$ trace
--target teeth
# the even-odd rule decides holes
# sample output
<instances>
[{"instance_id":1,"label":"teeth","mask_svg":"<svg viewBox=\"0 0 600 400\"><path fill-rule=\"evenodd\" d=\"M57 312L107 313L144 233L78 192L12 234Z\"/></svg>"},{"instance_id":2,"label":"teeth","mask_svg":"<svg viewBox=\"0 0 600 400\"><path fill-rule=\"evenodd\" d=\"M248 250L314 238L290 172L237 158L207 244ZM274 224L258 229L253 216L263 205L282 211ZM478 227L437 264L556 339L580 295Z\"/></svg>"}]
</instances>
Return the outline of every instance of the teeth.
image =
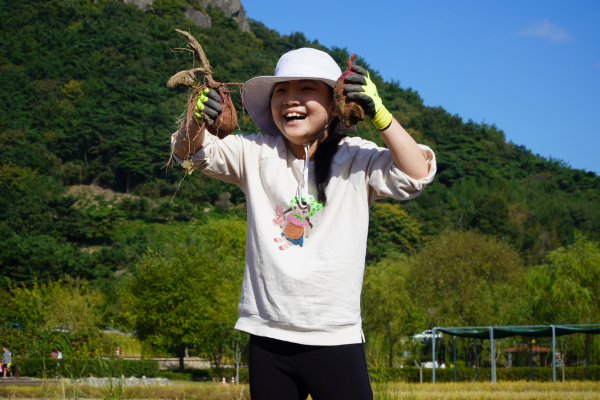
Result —
<instances>
[{"instance_id":1,"label":"teeth","mask_svg":"<svg viewBox=\"0 0 600 400\"><path fill-rule=\"evenodd\" d=\"M293 112L292 113L288 113L287 112L286 117L290 118L288 117L304 117L304 115Z\"/></svg>"}]
</instances>

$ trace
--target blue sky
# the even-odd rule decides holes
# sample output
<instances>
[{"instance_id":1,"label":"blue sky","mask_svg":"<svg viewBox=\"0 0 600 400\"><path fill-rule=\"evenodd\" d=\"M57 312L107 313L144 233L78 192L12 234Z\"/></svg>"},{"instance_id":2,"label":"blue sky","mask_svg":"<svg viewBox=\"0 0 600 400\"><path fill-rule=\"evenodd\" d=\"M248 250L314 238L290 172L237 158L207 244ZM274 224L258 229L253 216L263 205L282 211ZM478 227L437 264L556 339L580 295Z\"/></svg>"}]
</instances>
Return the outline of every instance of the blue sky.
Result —
<instances>
[{"instance_id":1,"label":"blue sky","mask_svg":"<svg viewBox=\"0 0 600 400\"><path fill-rule=\"evenodd\" d=\"M310 40L317 39L325 46L345 47L363 57L388 80L399 80L402 87L411 87L419 92L427 106L441 106L449 112L474 121L495 124L506 133L507 140L524 145L535 153L564 160L573 167L600 173L600 158L597 154L600 148L600 1L504 1L500 2L466 1L412 1L304 0L300 2L286 2L269 0L241 0L248 16L283 34L302 31Z\"/></svg>"}]
</instances>

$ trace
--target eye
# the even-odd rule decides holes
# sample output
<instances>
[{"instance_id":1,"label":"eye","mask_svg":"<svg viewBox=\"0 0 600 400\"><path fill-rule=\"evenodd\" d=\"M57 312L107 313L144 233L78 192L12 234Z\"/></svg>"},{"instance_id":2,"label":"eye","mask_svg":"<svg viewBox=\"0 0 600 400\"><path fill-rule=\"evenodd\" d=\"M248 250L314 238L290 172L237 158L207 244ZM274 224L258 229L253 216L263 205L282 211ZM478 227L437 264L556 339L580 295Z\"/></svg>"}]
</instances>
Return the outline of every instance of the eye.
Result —
<instances>
[{"instance_id":1,"label":"eye","mask_svg":"<svg viewBox=\"0 0 600 400\"><path fill-rule=\"evenodd\" d=\"M297 208L298 207L294 206L294 210L297 210Z\"/></svg>"},{"instance_id":2,"label":"eye","mask_svg":"<svg viewBox=\"0 0 600 400\"><path fill-rule=\"evenodd\" d=\"M308 86L305 86L301 89L302 91L315 90L313 87Z\"/></svg>"},{"instance_id":3,"label":"eye","mask_svg":"<svg viewBox=\"0 0 600 400\"><path fill-rule=\"evenodd\" d=\"M284 93L285 91L285 89L283 88L278 88L276 89L275 89L274 93Z\"/></svg>"}]
</instances>

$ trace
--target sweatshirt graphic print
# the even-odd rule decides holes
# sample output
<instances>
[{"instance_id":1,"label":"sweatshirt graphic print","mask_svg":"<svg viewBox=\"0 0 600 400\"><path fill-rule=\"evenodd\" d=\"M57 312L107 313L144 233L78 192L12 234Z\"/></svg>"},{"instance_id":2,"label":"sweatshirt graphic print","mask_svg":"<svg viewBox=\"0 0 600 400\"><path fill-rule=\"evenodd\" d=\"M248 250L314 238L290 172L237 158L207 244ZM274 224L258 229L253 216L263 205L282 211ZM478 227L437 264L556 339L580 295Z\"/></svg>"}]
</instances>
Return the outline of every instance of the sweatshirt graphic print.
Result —
<instances>
[{"instance_id":1,"label":"sweatshirt graphic print","mask_svg":"<svg viewBox=\"0 0 600 400\"><path fill-rule=\"evenodd\" d=\"M285 250L294 244L303 247L304 239L309 237L310 231L314 225L309 221L311 217L325 205L317 202L313 197L309 197L308 201L304 198L294 197L290 202L290 207L286 211L282 211L282 206L276 206L276 217L273 221L283 230L281 237L277 237L273 240L278 243L283 243L278 249Z\"/></svg>"}]
</instances>

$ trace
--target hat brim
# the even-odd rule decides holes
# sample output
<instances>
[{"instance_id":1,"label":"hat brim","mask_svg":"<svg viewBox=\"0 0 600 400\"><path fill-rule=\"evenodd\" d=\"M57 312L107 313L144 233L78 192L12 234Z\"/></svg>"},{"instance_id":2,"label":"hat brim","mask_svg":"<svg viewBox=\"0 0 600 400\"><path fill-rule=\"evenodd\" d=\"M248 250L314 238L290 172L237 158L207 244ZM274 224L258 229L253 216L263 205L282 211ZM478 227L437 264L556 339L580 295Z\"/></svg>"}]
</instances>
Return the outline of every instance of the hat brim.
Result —
<instances>
[{"instance_id":1,"label":"hat brim","mask_svg":"<svg viewBox=\"0 0 600 400\"><path fill-rule=\"evenodd\" d=\"M264 133L274 136L282 134L273 119L271 111L271 98L274 87L277 83L293 80L319 80L334 88L336 81L330 79L312 76L282 76L278 77L272 76L259 76L249 80L243 85L242 96L245 107L253 120ZM355 125L348 129L344 129L343 125L339 124L334 129L335 132L346 130L356 131Z\"/></svg>"}]
</instances>

